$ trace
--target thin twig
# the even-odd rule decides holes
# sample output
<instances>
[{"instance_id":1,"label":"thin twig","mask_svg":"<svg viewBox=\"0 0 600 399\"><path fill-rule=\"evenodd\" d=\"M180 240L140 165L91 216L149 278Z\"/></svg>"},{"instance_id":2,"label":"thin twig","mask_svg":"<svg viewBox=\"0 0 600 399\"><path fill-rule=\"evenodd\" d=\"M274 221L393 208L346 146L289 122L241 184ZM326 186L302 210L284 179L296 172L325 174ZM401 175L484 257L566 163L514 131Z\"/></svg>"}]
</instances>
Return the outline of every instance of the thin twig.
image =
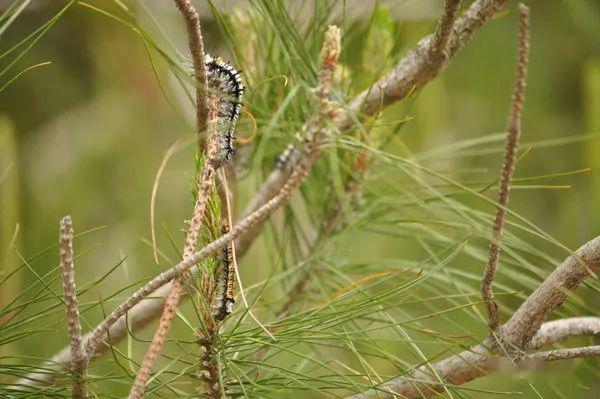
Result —
<instances>
[{"instance_id":1,"label":"thin twig","mask_svg":"<svg viewBox=\"0 0 600 399\"><path fill-rule=\"evenodd\" d=\"M196 80L196 109L197 129L199 135L207 129L208 121L208 105L205 93L205 89L207 86L207 78L204 55L205 53L199 14L189 0L174 0L178 8L181 12L185 21L189 43L190 50L193 62L194 73Z\"/></svg>"},{"instance_id":2,"label":"thin twig","mask_svg":"<svg viewBox=\"0 0 600 399\"><path fill-rule=\"evenodd\" d=\"M443 9L442 14L435 31L429 49L428 63L430 64L430 68L436 69L445 62L448 57L447 47L457 15L460 9L461 0L446 0Z\"/></svg>"},{"instance_id":3,"label":"thin twig","mask_svg":"<svg viewBox=\"0 0 600 399\"><path fill-rule=\"evenodd\" d=\"M518 53L518 62L516 80L507 126L506 151L501 173L497 211L492 226L492 241L489 248L489 256L482 281L481 291L488 315L489 325L492 330L496 330L499 325L498 305L495 300L492 288L493 282L498 265L502 234L508 203L518 144L521 131L521 120L526 82L529 47L529 7L519 4L519 30Z\"/></svg>"},{"instance_id":4,"label":"thin twig","mask_svg":"<svg viewBox=\"0 0 600 399\"><path fill-rule=\"evenodd\" d=\"M534 359L543 361L547 362L559 360L574 359L579 358L600 356L600 345L596 345L592 346L561 349L557 349L543 352L539 352L528 355L525 359Z\"/></svg>"},{"instance_id":5,"label":"thin twig","mask_svg":"<svg viewBox=\"0 0 600 399\"><path fill-rule=\"evenodd\" d=\"M60 263L62 282L68 325L69 336L71 352L71 360L73 376L72 391L73 398L83 398L87 396L87 392L84 380L88 361L83 351L82 342L82 332L80 320L78 300L76 295L75 276L73 257L73 230L71 216L66 216L60 220L60 243L59 247L60 257Z\"/></svg>"},{"instance_id":6,"label":"thin twig","mask_svg":"<svg viewBox=\"0 0 600 399\"><path fill-rule=\"evenodd\" d=\"M575 317L573 318L560 319L544 323L540 328L530 343L530 348L535 349L541 348L557 342L563 341L573 337L584 336L600 336L600 318L596 317Z\"/></svg>"}]
</instances>

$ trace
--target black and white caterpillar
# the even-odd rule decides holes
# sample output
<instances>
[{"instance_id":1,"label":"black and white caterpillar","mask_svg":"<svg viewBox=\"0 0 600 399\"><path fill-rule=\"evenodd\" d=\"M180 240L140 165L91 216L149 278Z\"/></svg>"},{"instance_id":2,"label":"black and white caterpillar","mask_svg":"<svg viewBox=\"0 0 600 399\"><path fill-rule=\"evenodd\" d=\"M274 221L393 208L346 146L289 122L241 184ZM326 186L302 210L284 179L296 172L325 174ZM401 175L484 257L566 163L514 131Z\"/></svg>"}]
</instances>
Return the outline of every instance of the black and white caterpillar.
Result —
<instances>
[{"instance_id":1,"label":"black and white caterpillar","mask_svg":"<svg viewBox=\"0 0 600 399\"><path fill-rule=\"evenodd\" d=\"M218 111L217 132L219 139L219 152L218 156L221 163L225 163L231 160L235 154L235 138L234 133L235 129L235 125L240 115L241 108L243 104L242 99L245 89L241 77L241 72L236 70L230 63L226 63L219 57L214 58L206 53L205 61L208 89L220 95L218 106Z\"/></svg>"},{"instance_id":2,"label":"black and white caterpillar","mask_svg":"<svg viewBox=\"0 0 600 399\"><path fill-rule=\"evenodd\" d=\"M213 302L213 316L215 320L222 321L233 312L233 308L235 301L234 291L235 287L235 275L233 253L231 243L223 249L219 260L219 267L217 271L216 286ZM221 234L227 234L229 231L229 225L224 221L221 228Z\"/></svg>"}]
</instances>

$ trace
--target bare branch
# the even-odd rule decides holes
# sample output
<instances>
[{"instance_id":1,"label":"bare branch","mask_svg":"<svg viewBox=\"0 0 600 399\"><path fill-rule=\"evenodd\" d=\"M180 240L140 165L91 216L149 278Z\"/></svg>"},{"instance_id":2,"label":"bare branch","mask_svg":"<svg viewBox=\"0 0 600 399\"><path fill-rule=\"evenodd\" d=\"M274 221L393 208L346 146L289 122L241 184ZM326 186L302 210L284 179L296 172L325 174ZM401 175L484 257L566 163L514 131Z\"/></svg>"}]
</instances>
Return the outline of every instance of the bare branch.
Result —
<instances>
[{"instance_id":1,"label":"bare branch","mask_svg":"<svg viewBox=\"0 0 600 399\"><path fill-rule=\"evenodd\" d=\"M459 11L460 10L461 0L446 0L444 6L441 17L434 33L429 50L428 61L430 68L435 69L444 63L447 58L447 45L451 35L453 26Z\"/></svg>"},{"instance_id":2,"label":"bare branch","mask_svg":"<svg viewBox=\"0 0 600 399\"><path fill-rule=\"evenodd\" d=\"M527 350L532 339L536 334L542 324L555 309L563 303L570 291L577 288L582 281L596 271L600 265L600 236L585 244L569 257L556 269L547 278L525 301L501 329L501 336L510 346L522 350Z\"/></svg>"},{"instance_id":3,"label":"bare branch","mask_svg":"<svg viewBox=\"0 0 600 399\"><path fill-rule=\"evenodd\" d=\"M558 349L549 351L542 352L538 352L527 356L526 359L534 359L547 362L559 360L563 360L580 358L600 356L600 345L593 346L562 349Z\"/></svg>"},{"instance_id":4,"label":"bare branch","mask_svg":"<svg viewBox=\"0 0 600 399\"><path fill-rule=\"evenodd\" d=\"M78 300L76 294L74 265L73 258L73 230L71 216L65 216L60 222L60 241L59 246L61 275L68 325L70 345L71 361L73 375L72 392L73 398L83 398L87 396L87 392L84 380L88 361L83 351L82 342L82 332L80 320Z\"/></svg>"},{"instance_id":5,"label":"bare branch","mask_svg":"<svg viewBox=\"0 0 600 399\"><path fill-rule=\"evenodd\" d=\"M349 129L359 120L366 116L376 115L384 107L394 102L402 99L415 90L420 88L430 81L449 64L450 60L471 40L484 24L490 20L493 15L506 6L509 0L476 0L454 24L446 49L447 60L434 69L429 68L433 34L420 40L415 49L402 58L391 72L372 85L371 89L366 90L349 103L347 111L338 118L336 125L342 131Z\"/></svg>"},{"instance_id":6,"label":"bare branch","mask_svg":"<svg viewBox=\"0 0 600 399\"><path fill-rule=\"evenodd\" d=\"M549 322L546 327L539 328L552 311L562 304L571 290L576 288L583 280L600 267L600 235L584 245L560 264L548 277L524 302L505 325L501 326L499 331L504 343L501 358L495 355L499 350L495 337L489 337L481 344L432 365L437 374L446 384L461 385L485 375L497 367L498 359L504 359L506 354L509 363L517 361L526 354L526 350L536 349L540 346L546 346L573 336L582 335L586 333L597 334L600 318L578 318ZM393 392L408 398L416 398L429 397L443 390L443 386L431 372L429 368L422 367L409 377L395 379L375 389L349 397L348 399L368 398L379 393L381 398L394 398L381 392ZM540 338L533 338L539 330Z\"/></svg>"},{"instance_id":7,"label":"bare branch","mask_svg":"<svg viewBox=\"0 0 600 399\"><path fill-rule=\"evenodd\" d=\"M569 338L581 336L600 336L600 318L596 317L576 317L574 318L561 319L544 323L540 328L530 343L530 348L535 349L541 348L555 343L563 341Z\"/></svg>"},{"instance_id":8,"label":"bare branch","mask_svg":"<svg viewBox=\"0 0 600 399\"><path fill-rule=\"evenodd\" d=\"M526 82L529 47L529 7L519 4L519 31L517 76L513 94L513 98L509 113L507 128L506 146L504 163L501 170L498 205L492 228L492 241L489 248L489 256L482 281L481 291L488 315L489 325L492 330L496 330L499 325L498 305L495 300L492 288L493 282L498 265L502 234L509 198L510 191L521 129L521 120Z\"/></svg>"},{"instance_id":9,"label":"bare branch","mask_svg":"<svg viewBox=\"0 0 600 399\"><path fill-rule=\"evenodd\" d=\"M205 93L204 93L207 83L206 71L204 53L204 45L199 16L196 10L189 0L175 0L176 5L181 12L184 18L188 34L190 51L192 56L194 72L196 80L196 109L197 129L199 134L206 130L208 122L208 106Z\"/></svg>"}]
</instances>

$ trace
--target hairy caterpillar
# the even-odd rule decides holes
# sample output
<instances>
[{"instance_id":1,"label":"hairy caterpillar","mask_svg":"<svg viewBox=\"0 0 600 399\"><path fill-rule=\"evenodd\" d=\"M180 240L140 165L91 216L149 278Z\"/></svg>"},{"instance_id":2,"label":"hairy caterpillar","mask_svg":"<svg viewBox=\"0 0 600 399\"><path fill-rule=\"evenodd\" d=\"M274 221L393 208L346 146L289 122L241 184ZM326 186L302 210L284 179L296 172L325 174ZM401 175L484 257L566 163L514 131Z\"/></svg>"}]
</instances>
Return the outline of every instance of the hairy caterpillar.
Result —
<instances>
[{"instance_id":1,"label":"hairy caterpillar","mask_svg":"<svg viewBox=\"0 0 600 399\"><path fill-rule=\"evenodd\" d=\"M234 293L235 278L234 274L233 253L231 243L223 249L219 261L219 269L217 272L216 289L213 304L213 315L216 320L221 321L223 320L233 312L233 306L235 302ZM229 225L224 221L221 228L221 234L227 234L229 231Z\"/></svg>"},{"instance_id":2,"label":"hairy caterpillar","mask_svg":"<svg viewBox=\"0 0 600 399\"><path fill-rule=\"evenodd\" d=\"M217 113L218 117L217 126L217 133L219 137L219 151L218 158L221 163L225 163L232 159L235 154L234 146L235 142L234 132L235 128L235 124L239 117L241 108L243 104L242 99L245 89L241 79L241 71L237 71L230 63L226 63L219 57L214 58L206 53L205 58L205 63L207 74L207 82L209 90L220 94Z\"/></svg>"}]
</instances>

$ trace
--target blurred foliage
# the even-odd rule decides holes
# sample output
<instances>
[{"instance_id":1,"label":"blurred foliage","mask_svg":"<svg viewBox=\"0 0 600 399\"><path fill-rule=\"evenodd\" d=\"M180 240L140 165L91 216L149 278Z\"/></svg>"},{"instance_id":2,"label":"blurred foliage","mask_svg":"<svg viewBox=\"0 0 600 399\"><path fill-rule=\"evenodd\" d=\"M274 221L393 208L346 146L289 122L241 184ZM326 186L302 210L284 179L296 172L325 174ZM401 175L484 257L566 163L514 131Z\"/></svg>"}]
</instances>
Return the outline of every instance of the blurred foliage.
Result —
<instances>
[{"instance_id":1,"label":"blurred foliage","mask_svg":"<svg viewBox=\"0 0 600 399\"><path fill-rule=\"evenodd\" d=\"M340 397L477 342L487 333L478 294L495 194L494 184L503 154L503 131L514 77L516 28L512 1L509 11L488 24L437 79L345 138L334 139L300 195L275 217L240 264L242 277L258 312L280 339L271 344L240 307L224 328L222 347L227 377L236 376L232 391L252 397ZM7 7L0 18L0 272L2 311L0 315L0 392L19 376L66 345L65 323L60 300L55 246L59 217L72 213L76 230L77 278L83 305L84 330L95 324L136 285L176 262L185 221L191 211L196 160L185 29L174 5L148 1L32 2L20 0ZM511 200L512 214L496 286L505 318L569 251L600 233L600 8L594 0L531 1L532 49L523 127L523 143ZM427 2L388 2L361 16L351 11L362 0L290 1L253 0L234 9L228 1L195 2L212 16L202 20L207 49L242 68L247 85L246 114L237 133L250 141L241 147L235 203L238 216L273 166L275 157L295 136L312 110L311 93L322 36L329 22L342 26L344 47L336 95L342 104L388 71L419 39L433 30L438 11ZM451 391L454 397L592 398L599 388L596 359L555 364L543 373L492 376ZM194 392L198 348L194 341L194 301L183 306L150 392L159 397ZM152 331L137 333L92 367L92 389L102 397L124 396ZM177 140L183 140L161 178L157 199L157 229L163 260L155 265L150 244L149 204L156 171L167 149ZM366 153L370 160L361 208L354 208L342 191L356 161ZM598 282L590 282L560 310L562 315L598 315ZM319 237L310 257L305 251L334 199L343 204L344 227L332 237ZM308 278L309 291L293 304L294 314L274 318L290 287L300 278ZM404 7L422 7L428 18L403 19ZM66 397L66 376L49 392L48 397Z\"/></svg>"}]
</instances>

